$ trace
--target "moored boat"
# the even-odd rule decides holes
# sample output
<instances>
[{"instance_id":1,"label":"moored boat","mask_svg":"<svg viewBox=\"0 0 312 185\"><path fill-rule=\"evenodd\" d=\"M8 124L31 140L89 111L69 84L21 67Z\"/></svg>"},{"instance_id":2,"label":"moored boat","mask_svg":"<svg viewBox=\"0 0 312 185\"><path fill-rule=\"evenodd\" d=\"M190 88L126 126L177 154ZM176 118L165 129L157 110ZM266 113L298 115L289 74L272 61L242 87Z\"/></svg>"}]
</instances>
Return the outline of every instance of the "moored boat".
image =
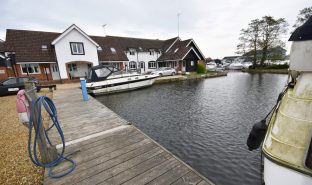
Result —
<instances>
[{"instance_id":1,"label":"moored boat","mask_svg":"<svg viewBox=\"0 0 312 185\"><path fill-rule=\"evenodd\" d=\"M277 185L281 184L286 185L312 185L312 94L312 18L311 16L310 19L303 25L295 30L288 41L293 41L291 49L289 75L290 79L284 90L280 95L272 113L271 118L267 126L265 120L260 123L255 124L248 138L247 145L251 150L259 147L263 140L262 149L264 156L264 167L263 178L265 185Z\"/></svg>"},{"instance_id":2,"label":"moored boat","mask_svg":"<svg viewBox=\"0 0 312 185\"><path fill-rule=\"evenodd\" d=\"M154 81L159 76L150 74L140 74L136 72L130 73L125 73L120 71L113 66L99 65L100 66L95 66L90 69L88 74L86 86L89 94L95 95L106 94L137 89L153 85Z\"/></svg>"},{"instance_id":3,"label":"moored boat","mask_svg":"<svg viewBox=\"0 0 312 185\"><path fill-rule=\"evenodd\" d=\"M231 70L239 70L243 69L244 65L243 67L243 64L239 62L234 62L236 63L232 63L227 67Z\"/></svg>"}]
</instances>

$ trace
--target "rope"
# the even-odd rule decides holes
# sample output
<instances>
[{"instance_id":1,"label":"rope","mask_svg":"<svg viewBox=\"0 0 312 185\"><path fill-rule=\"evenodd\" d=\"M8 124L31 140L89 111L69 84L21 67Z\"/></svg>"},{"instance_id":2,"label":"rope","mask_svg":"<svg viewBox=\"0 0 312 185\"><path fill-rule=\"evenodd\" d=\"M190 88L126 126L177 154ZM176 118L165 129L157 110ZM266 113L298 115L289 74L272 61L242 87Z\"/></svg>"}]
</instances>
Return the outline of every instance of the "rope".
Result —
<instances>
[{"instance_id":1,"label":"rope","mask_svg":"<svg viewBox=\"0 0 312 185\"><path fill-rule=\"evenodd\" d=\"M66 156L64 156L65 148L65 138L59 123L57 119L57 111L55 106L52 100L49 98L45 96L40 96L42 97L37 97L33 102L32 104L29 122L29 130L28 147L28 151L31 161L37 166L48 168L49 176L52 178L59 178L65 176L70 173L75 169L76 165L76 163L72 160L67 157L71 155L79 151L77 151ZM42 104L49 115L53 123L53 124L50 128L46 129L43 126L44 134L44 135L50 146L52 146L52 144L48 136L47 131L54 127L57 129L63 145L61 153L58 153L58 157L53 161L49 163L44 164L38 159L37 150L37 142L39 135L39 131L42 126L42 119L41 110ZM57 175L52 173L52 169L62 162L64 159L72 164L68 170L62 173ZM35 135L33 141L33 154L31 149L32 137L32 130L34 118L34 113L35 108L36 107L38 112L36 116L37 126L35 130Z\"/></svg>"}]
</instances>

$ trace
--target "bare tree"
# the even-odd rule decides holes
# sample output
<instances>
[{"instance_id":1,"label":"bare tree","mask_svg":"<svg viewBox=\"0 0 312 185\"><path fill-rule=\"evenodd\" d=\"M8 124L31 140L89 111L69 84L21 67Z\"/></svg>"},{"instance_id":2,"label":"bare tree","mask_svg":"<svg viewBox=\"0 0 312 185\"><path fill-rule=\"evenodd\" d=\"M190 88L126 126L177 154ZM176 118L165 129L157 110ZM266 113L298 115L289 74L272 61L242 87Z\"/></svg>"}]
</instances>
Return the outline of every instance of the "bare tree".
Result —
<instances>
[{"instance_id":1,"label":"bare tree","mask_svg":"<svg viewBox=\"0 0 312 185\"><path fill-rule=\"evenodd\" d=\"M295 29L302 25L304 23L308 20L308 18L312 16L312 5L311 7L307 7L301 10L300 11L297 17L296 23L293 26Z\"/></svg>"},{"instance_id":2,"label":"bare tree","mask_svg":"<svg viewBox=\"0 0 312 185\"><path fill-rule=\"evenodd\" d=\"M246 29L242 29L240 34L239 41L240 41L238 45L237 46L237 53L244 55L247 53L247 52L252 54L251 59L252 57L253 62L253 66L256 66L257 62L257 58L258 58L257 54L259 37L260 29L260 20L258 19L254 19L248 24L248 28Z\"/></svg>"}]
</instances>

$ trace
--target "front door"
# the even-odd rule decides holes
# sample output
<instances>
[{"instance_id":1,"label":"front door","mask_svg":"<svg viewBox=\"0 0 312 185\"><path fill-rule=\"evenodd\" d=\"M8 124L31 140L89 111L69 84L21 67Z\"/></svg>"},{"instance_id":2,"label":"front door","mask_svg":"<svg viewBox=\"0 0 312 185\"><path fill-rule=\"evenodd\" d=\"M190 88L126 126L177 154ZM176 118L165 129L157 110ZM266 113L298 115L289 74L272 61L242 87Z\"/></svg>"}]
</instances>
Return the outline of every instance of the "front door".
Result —
<instances>
[{"instance_id":1,"label":"front door","mask_svg":"<svg viewBox=\"0 0 312 185\"><path fill-rule=\"evenodd\" d=\"M50 65L51 69L52 79L55 80L59 80L60 78L59 74L59 70L57 64L52 64Z\"/></svg>"},{"instance_id":2,"label":"front door","mask_svg":"<svg viewBox=\"0 0 312 185\"><path fill-rule=\"evenodd\" d=\"M145 73L145 62L140 62L140 69L141 73Z\"/></svg>"}]
</instances>

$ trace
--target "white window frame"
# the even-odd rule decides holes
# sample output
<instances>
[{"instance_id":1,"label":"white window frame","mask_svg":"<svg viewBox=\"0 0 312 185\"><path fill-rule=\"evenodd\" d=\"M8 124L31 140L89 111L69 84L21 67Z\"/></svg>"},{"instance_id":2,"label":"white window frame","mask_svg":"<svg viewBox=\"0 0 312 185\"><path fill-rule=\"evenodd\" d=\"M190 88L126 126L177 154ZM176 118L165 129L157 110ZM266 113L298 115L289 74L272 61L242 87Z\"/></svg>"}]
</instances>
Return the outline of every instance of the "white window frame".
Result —
<instances>
[{"instance_id":1,"label":"white window frame","mask_svg":"<svg viewBox=\"0 0 312 185\"><path fill-rule=\"evenodd\" d=\"M20 64L20 66L22 74L25 74L23 75L28 74L41 74L40 65L38 64ZM33 67L37 66L38 72L30 72L28 69L29 69L30 66L31 67L33 71L35 71L35 68ZM27 67L27 69L26 67L27 73L24 73L23 68L23 66Z\"/></svg>"},{"instance_id":2,"label":"white window frame","mask_svg":"<svg viewBox=\"0 0 312 185\"><path fill-rule=\"evenodd\" d=\"M129 49L129 54L131 55L135 55L136 51L135 49Z\"/></svg>"},{"instance_id":3,"label":"white window frame","mask_svg":"<svg viewBox=\"0 0 312 185\"><path fill-rule=\"evenodd\" d=\"M82 42L70 42L71 54L74 55L85 55L84 46Z\"/></svg>"},{"instance_id":4,"label":"white window frame","mask_svg":"<svg viewBox=\"0 0 312 185\"><path fill-rule=\"evenodd\" d=\"M148 64L148 68L151 69L156 69L156 61L149 61Z\"/></svg>"},{"instance_id":5,"label":"white window frame","mask_svg":"<svg viewBox=\"0 0 312 185\"><path fill-rule=\"evenodd\" d=\"M190 62L191 66L194 66L196 64L194 63L196 62L192 61Z\"/></svg>"},{"instance_id":6,"label":"white window frame","mask_svg":"<svg viewBox=\"0 0 312 185\"><path fill-rule=\"evenodd\" d=\"M73 63L69 64L67 64L67 65L69 72L77 72L78 71L77 64ZM74 66L75 64L75 68Z\"/></svg>"},{"instance_id":7,"label":"white window frame","mask_svg":"<svg viewBox=\"0 0 312 185\"><path fill-rule=\"evenodd\" d=\"M130 63L129 61L129 69L134 70L132 69L137 69L137 63L135 61L131 61ZM134 68L132 67L135 66ZM133 66L133 64L134 64L134 65Z\"/></svg>"},{"instance_id":8,"label":"white window frame","mask_svg":"<svg viewBox=\"0 0 312 185\"><path fill-rule=\"evenodd\" d=\"M115 48L111 47L110 49L112 53L112 54L116 54L117 52Z\"/></svg>"}]
</instances>

